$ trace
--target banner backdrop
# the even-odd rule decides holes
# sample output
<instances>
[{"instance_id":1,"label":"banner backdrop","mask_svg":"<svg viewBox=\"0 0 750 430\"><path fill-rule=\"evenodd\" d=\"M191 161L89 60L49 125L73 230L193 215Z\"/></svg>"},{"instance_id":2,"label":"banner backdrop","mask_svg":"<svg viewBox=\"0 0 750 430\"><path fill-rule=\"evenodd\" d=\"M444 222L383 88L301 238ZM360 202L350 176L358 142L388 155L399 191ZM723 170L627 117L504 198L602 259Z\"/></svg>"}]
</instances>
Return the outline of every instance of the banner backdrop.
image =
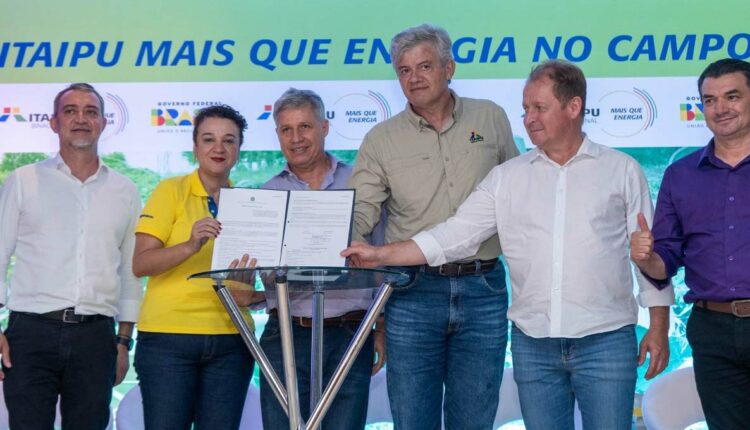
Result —
<instances>
[{"instance_id":1,"label":"banner backdrop","mask_svg":"<svg viewBox=\"0 0 750 430\"><path fill-rule=\"evenodd\" d=\"M217 3L189 0L178 2L47 2L39 1L5 2L5 12L0 17L0 152L55 151L56 139L47 126L54 94L70 82L93 82L105 96L109 124L101 146L102 152L156 152L189 150L192 116L197 109L213 103L227 103L239 109L250 121L247 150L276 150L271 103L289 86L313 89L323 95L331 125L327 148L356 150L368 128L402 110L405 103L387 54L391 36L404 28L428 21L447 28L452 37L457 70L452 87L462 95L492 99L506 109L519 145L530 146L522 124L521 95L524 79L533 65L548 58L562 58L578 63L590 79L585 129L594 140L614 147L702 146L708 137L695 82L697 74L712 60L728 56L745 59L750 57L750 36L742 2L736 0L719 2L708 10L705 2L604 2L539 0L535 2L418 2L286 1L268 2L222 1Z\"/></svg>"}]
</instances>

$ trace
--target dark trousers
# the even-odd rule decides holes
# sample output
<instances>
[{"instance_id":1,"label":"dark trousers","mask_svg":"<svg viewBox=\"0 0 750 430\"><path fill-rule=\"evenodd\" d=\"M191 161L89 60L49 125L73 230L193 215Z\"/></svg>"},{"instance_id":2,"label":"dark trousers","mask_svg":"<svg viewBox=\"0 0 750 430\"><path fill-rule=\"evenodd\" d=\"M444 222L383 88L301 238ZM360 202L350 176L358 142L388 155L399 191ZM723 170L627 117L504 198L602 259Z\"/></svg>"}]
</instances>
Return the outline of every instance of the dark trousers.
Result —
<instances>
[{"instance_id":1,"label":"dark trousers","mask_svg":"<svg viewBox=\"0 0 750 430\"><path fill-rule=\"evenodd\" d=\"M732 430L748 428L750 421L750 350L750 318L739 318L732 315L708 310L694 306L687 325L687 336L693 351L694 366L697 388L708 426L713 430Z\"/></svg>"},{"instance_id":2,"label":"dark trousers","mask_svg":"<svg viewBox=\"0 0 750 430\"><path fill-rule=\"evenodd\" d=\"M109 422L111 394L115 376L116 348L113 318L106 318L84 323L66 323L11 311L6 333L13 367L5 368L4 395L9 414L10 427L15 430L53 430L57 404L59 395L63 429L89 430L101 430L106 428Z\"/></svg>"}]
</instances>

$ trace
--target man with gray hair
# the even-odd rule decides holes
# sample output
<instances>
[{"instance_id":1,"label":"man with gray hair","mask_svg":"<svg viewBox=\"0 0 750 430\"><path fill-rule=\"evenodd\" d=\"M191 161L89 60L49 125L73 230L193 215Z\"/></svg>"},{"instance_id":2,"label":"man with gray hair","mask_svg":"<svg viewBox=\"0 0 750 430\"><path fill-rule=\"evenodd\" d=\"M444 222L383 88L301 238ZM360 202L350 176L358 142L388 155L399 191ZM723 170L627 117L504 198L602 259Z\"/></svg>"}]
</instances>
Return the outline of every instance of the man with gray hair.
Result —
<instances>
[{"instance_id":1,"label":"man with gray hair","mask_svg":"<svg viewBox=\"0 0 750 430\"><path fill-rule=\"evenodd\" d=\"M506 113L492 101L461 98L448 87L455 70L450 38L445 30L427 24L405 30L392 38L391 59L403 92L408 101L404 111L375 127L366 135L358 153L350 184L356 190L355 233L361 237L371 232L383 206L387 212L386 243L404 240L449 218L488 172L495 166L518 155ZM507 294L504 268L498 261L500 250L497 234L484 241L475 253L459 260L435 266L425 264L402 267L415 277L411 286L394 292L385 310L386 340L389 357L387 382L395 429L440 429L442 409L447 429L486 429L492 427L497 405L507 339Z\"/></svg>"},{"instance_id":2,"label":"man with gray hair","mask_svg":"<svg viewBox=\"0 0 750 430\"><path fill-rule=\"evenodd\" d=\"M78 83L63 89L55 98L50 127L59 137L59 153L53 158L19 168L9 175L0 190L0 300L10 311L7 332L0 335L0 352L3 364L4 391L11 427L16 430L53 428L56 404L59 396L63 428L103 430L109 422L112 386L120 383L128 369L133 326L138 316L143 286L131 271L135 237L134 232L141 206L139 193L131 181L105 165L97 154L98 142L106 123L102 97L90 84ZM9 288L4 283L10 259L14 254L16 259ZM120 323L115 337L115 316Z\"/></svg>"},{"instance_id":3,"label":"man with gray hair","mask_svg":"<svg viewBox=\"0 0 750 430\"><path fill-rule=\"evenodd\" d=\"M313 91L290 88L275 102L273 112L280 148L287 161L285 168L263 185L263 188L290 190L320 190L345 188L353 168L325 151L324 142L329 130L322 99ZM385 359L383 328L378 328L366 342L322 423L322 428L329 430L349 430L364 429L367 411L370 377L382 367ZM323 356L323 386L327 385L371 302L372 290L327 291L324 315L325 336ZM299 392L302 399L310 399L310 373L312 325L312 292L291 292L290 307ZM283 378L283 364L276 301L274 295L267 295L269 319L259 342L278 375ZM261 406L264 430L289 430L289 421L266 379L261 377ZM301 416L307 421L310 413L309 402L302 400L301 405ZM379 232L374 232L375 243L382 243L382 228L378 227ZM373 352L377 352L377 362L373 365Z\"/></svg>"}]
</instances>

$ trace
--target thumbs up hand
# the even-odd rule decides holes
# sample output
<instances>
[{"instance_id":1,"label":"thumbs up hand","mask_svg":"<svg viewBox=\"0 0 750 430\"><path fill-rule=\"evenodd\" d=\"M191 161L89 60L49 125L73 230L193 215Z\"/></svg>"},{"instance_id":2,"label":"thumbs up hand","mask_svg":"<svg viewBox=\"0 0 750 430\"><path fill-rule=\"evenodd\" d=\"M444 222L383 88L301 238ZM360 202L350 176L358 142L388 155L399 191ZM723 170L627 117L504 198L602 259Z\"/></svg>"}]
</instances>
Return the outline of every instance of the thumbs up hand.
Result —
<instances>
[{"instance_id":1,"label":"thumbs up hand","mask_svg":"<svg viewBox=\"0 0 750 430\"><path fill-rule=\"evenodd\" d=\"M649 261L653 254L654 243L654 239L645 217L642 213L639 213L637 218L640 231L633 232L631 235L631 258L636 264L640 265Z\"/></svg>"}]
</instances>

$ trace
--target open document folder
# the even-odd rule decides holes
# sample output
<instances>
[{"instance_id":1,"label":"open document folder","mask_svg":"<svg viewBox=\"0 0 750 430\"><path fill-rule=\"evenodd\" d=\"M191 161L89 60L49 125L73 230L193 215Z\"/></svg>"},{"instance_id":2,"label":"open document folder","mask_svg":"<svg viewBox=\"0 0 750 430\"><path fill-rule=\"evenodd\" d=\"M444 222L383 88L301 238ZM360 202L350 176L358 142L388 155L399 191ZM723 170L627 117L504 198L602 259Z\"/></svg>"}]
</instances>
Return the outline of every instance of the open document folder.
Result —
<instances>
[{"instance_id":1,"label":"open document folder","mask_svg":"<svg viewBox=\"0 0 750 430\"><path fill-rule=\"evenodd\" d=\"M246 253L257 259L257 265L261 267L286 266L318 266L345 267L345 259L338 254L350 243L355 190L278 190L239 188L223 188L220 192L218 220L223 228L214 245L212 263L212 270L226 269L232 260Z\"/></svg>"}]
</instances>

